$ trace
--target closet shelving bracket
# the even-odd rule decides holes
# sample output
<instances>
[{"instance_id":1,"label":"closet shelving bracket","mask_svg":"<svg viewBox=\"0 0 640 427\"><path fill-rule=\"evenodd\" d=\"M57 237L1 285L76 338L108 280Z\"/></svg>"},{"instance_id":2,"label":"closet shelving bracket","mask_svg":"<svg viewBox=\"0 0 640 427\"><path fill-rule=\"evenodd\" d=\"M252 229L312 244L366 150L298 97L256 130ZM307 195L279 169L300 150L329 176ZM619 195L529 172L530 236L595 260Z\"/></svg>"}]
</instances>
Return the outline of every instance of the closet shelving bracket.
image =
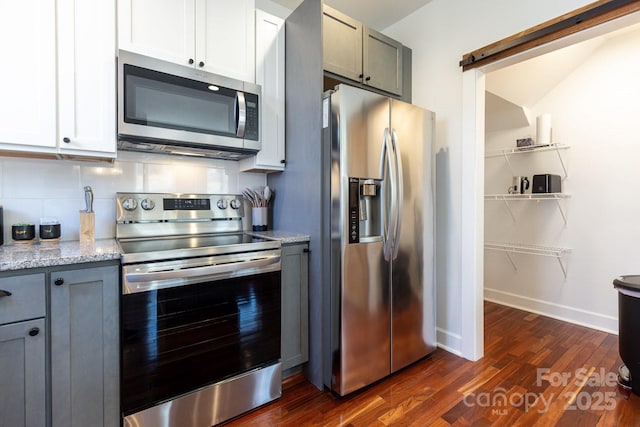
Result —
<instances>
[{"instance_id":1,"label":"closet shelving bracket","mask_svg":"<svg viewBox=\"0 0 640 427\"><path fill-rule=\"evenodd\" d=\"M485 249L490 250L501 251L505 253L510 261L515 271L517 271L517 266L511 254L515 253L528 254L532 255L552 257L556 258L566 280L567 277L567 267L563 259L563 257L570 253L571 249L567 248L532 245L528 245L511 243L489 242L485 242Z\"/></svg>"},{"instance_id":2,"label":"closet shelving bracket","mask_svg":"<svg viewBox=\"0 0 640 427\"><path fill-rule=\"evenodd\" d=\"M565 226L567 225L567 214L559 200L572 197L568 194L564 193L537 193L533 194L493 194L485 195L485 200L500 200L504 202L514 222L517 223L517 220L508 201L521 200L555 200L557 206L563 219Z\"/></svg>"},{"instance_id":3,"label":"closet shelving bracket","mask_svg":"<svg viewBox=\"0 0 640 427\"><path fill-rule=\"evenodd\" d=\"M563 158L561 150L565 150L571 147L567 145L561 144L552 144L548 145L534 145L526 147L517 148L500 150L501 151L487 153L484 158L503 157L513 175L517 175L516 174L508 157L512 155L551 151L556 152L564 173L563 177L568 178L568 173L566 164Z\"/></svg>"}]
</instances>

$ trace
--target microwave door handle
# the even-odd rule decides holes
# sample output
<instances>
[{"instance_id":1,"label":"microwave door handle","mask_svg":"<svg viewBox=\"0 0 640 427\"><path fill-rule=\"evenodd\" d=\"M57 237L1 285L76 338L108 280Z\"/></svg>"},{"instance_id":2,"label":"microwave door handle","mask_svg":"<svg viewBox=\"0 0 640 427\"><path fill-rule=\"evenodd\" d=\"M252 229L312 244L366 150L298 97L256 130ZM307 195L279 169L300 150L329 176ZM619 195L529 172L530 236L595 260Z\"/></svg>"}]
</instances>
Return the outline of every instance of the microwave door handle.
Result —
<instances>
[{"instance_id":1,"label":"microwave door handle","mask_svg":"<svg viewBox=\"0 0 640 427\"><path fill-rule=\"evenodd\" d=\"M244 136L246 124L246 102L244 92L237 91L236 102L236 136L239 138L243 138Z\"/></svg>"}]
</instances>

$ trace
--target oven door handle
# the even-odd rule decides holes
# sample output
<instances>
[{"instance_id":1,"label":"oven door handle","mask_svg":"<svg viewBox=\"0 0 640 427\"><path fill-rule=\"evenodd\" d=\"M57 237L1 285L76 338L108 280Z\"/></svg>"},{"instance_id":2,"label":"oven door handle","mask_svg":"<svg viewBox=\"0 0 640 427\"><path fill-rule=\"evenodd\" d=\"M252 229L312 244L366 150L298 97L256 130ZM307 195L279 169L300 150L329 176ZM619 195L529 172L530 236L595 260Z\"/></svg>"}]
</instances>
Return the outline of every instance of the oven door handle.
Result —
<instances>
[{"instance_id":1,"label":"oven door handle","mask_svg":"<svg viewBox=\"0 0 640 427\"><path fill-rule=\"evenodd\" d=\"M252 260L229 263L218 265L180 269L169 270L165 271L142 273L129 273L125 275L126 282L146 282L186 278L191 278L205 276L211 276L245 270L255 268L266 267L280 262L282 257L275 255Z\"/></svg>"}]
</instances>

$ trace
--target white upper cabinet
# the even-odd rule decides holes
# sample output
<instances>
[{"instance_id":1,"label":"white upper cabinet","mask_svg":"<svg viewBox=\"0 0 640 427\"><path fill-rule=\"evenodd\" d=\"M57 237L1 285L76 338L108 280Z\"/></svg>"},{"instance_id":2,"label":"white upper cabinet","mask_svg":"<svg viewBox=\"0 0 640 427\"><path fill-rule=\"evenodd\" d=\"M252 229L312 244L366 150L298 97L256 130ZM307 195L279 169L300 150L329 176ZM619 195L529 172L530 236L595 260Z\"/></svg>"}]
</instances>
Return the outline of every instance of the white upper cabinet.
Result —
<instances>
[{"instance_id":1,"label":"white upper cabinet","mask_svg":"<svg viewBox=\"0 0 640 427\"><path fill-rule=\"evenodd\" d=\"M3 54L6 59L0 68L0 88L4 100L0 104L0 156L4 152L41 153L114 158L116 151L115 107L115 0L107 0L94 3L69 0L0 1L0 35L5 41Z\"/></svg>"},{"instance_id":2,"label":"white upper cabinet","mask_svg":"<svg viewBox=\"0 0 640 427\"><path fill-rule=\"evenodd\" d=\"M185 65L195 65L195 0L118 0L118 48Z\"/></svg>"},{"instance_id":3,"label":"white upper cabinet","mask_svg":"<svg viewBox=\"0 0 640 427\"><path fill-rule=\"evenodd\" d=\"M285 41L284 20L269 14L260 10L256 10L255 32L256 42L255 56L256 66L256 83L262 86L262 99L261 104L262 112L261 135L262 149L256 156L241 160L238 168L242 171L267 172L284 170L285 156Z\"/></svg>"},{"instance_id":4,"label":"white upper cabinet","mask_svg":"<svg viewBox=\"0 0 640 427\"><path fill-rule=\"evenodd\" d=\"M114 0L94 2L67 0L58 0L58 113L59 117L58 138L58 145L61 154L115 157L116 149L116 6Z\"/></svg>"},{"instance_id":5,"label":"white upper cabinet","mask_svg":"<svg viewBox=\"0 0 640 427\"><path fill-rule=\"evenodd\" d=\"M229 77L251 82L255 80L254 0L118 0L118 48L184 65L191 66Z\"/></svg>"},{"instance_id":6,"label":"white upper cabinet","mask_svg":"<svg viewBox=\"0 0 640 427\"><path fill-rule=\"evenodd\" d=\"M55 3L49 0L0 1L0 37L3 41L2 46L3 61L0 67L0 91L2 99L0 103L0 148L7 150L36 150L54 152L56 145L56 108Z\"/></svg>"}]
</instances>

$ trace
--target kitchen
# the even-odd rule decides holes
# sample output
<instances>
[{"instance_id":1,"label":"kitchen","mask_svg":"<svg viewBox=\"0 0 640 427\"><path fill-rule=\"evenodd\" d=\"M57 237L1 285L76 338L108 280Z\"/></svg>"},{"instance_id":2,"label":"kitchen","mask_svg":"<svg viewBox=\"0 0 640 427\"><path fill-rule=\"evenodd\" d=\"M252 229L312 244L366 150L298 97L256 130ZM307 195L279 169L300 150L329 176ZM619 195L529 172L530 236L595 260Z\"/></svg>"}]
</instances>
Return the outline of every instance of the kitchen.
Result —
<instances>
[{"instance_id":1,"label":"kitchen","mask_svg":"<svg viewBox=\"0 0 640 427\"><path fill-rule=\"evenodd\" d=\"M413 103L435 111L437 119L436 143L437 161L436 197L438 233L436 239L438 314L438 342L447 349L471 359L476 359L482 355L482 343L477 343L473 337L474 326L466 316L475 311L467 309L466 289L473 265L464 249L470 237L465 207L468 181L463 181L462 118L462 106L457 100L462 98L462 85L458 63L463 53L582 6L587 2L557 5L553 2L539 2L535 9L522 14L519 6L497 2L491 7L485 6L481 9L472 2L464 5L465 15L461 16L443 2L434 1L407 19L391 26L386 33L413 48ZM3 184L2 202L5 207L5 240L10 234L10 224L27 221L36 222L45 215L61 218L63 239L73 239L77 234L77 210L83 206L81 185L91 185L95 194L96 238L112 238L115 234L115 203L112 195L116 191L238 193L242 188L265 185L272 174L241 172L240 165L218 160L188 160L176 157L143 156L122 152L113 166L75 161L52 161L4 158L2 162ZM293 228L296 223L282 216L279 228L309 234L311 230ZM319 365L311 365L312 382L319 384ZM319 310L312 304L320 298L312 295L311 312L318 316ZM451 28L455 23L457 37L451 37ZM318 351L318 343L311 342L311 351ZM268 5L277 11L278 5ZM29 63L26 57L21 63ZM415 76L430 76L421 79Z\"/></svg>"}]
</instances>

